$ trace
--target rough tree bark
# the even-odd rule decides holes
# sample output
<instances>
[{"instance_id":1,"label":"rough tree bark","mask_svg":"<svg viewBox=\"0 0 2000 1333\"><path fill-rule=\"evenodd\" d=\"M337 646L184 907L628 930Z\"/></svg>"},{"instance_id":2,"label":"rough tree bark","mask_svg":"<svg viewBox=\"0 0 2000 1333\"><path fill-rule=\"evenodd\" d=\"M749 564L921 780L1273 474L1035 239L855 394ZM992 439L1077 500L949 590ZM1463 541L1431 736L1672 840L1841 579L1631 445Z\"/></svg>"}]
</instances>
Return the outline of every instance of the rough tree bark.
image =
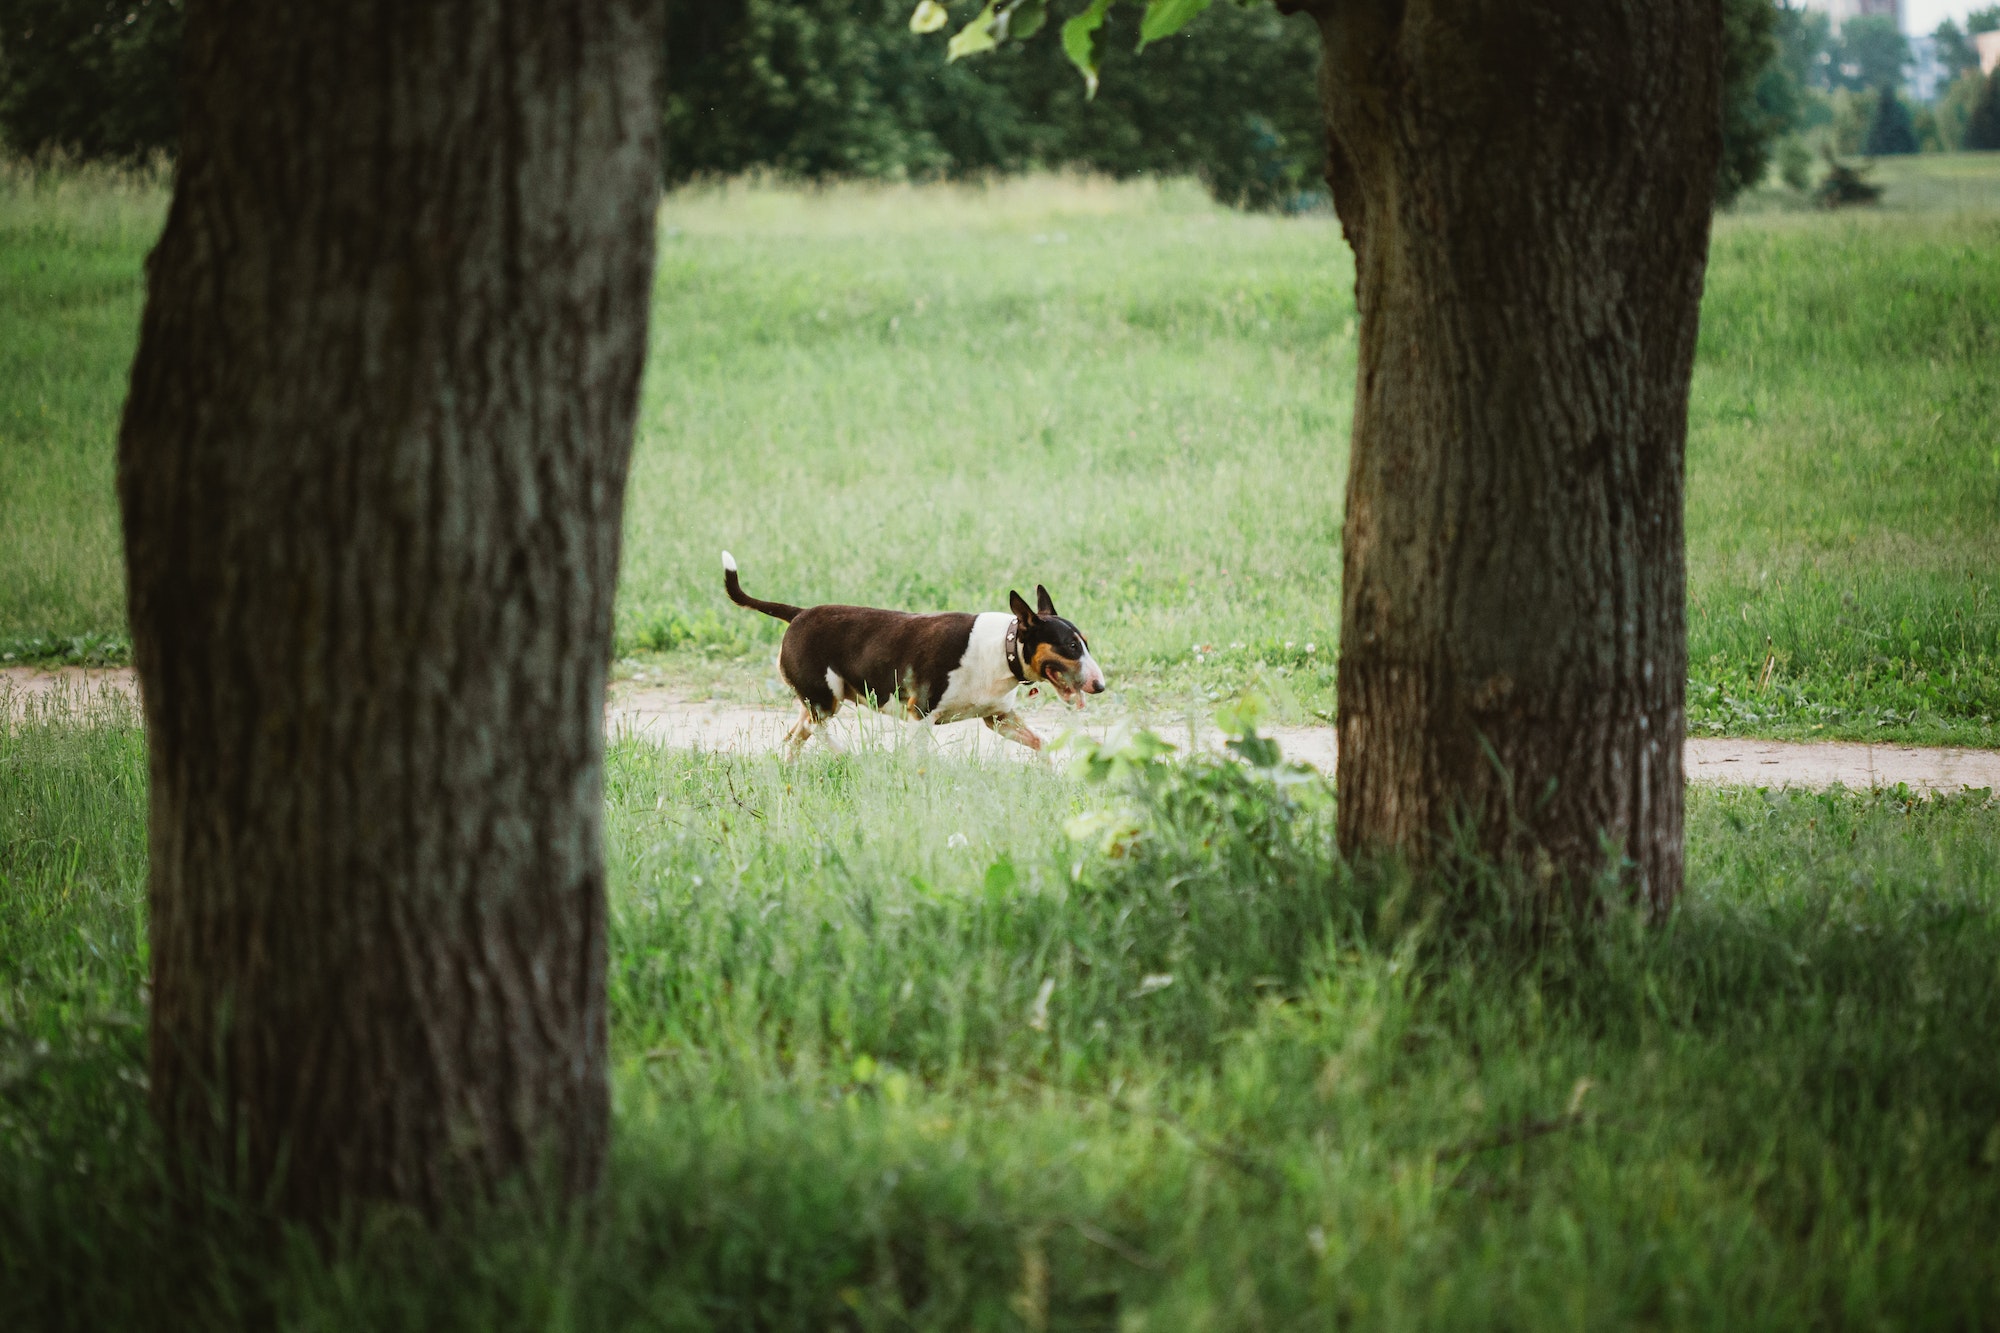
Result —
<instances>
[{"instance_id":1,"label":"rough tree bark","mask_svg":"<svg viewBox=\"0 0 2000 1333\"><path fill-rule=\"evenodd\" d=\"M1683 461L1688 395L1720 142L1720 19L1717 0L1321 0L1307 4L1322 31L1329 184L1356 263L1361 346L1346 521L1339 679L1339 834L1349 852L1390 849L1427 861L1453 836L1576 888L1611 870L1652 909L1670 904L1682 884L1685 646Z\"/></svg>"},{"instance_id":2,"label":"rough tree bark","mask_svg":"<svg viewBox=\"0 0 2000 1333\"><path fill-rule=\"evenodd\" d=\"M151 1096L172 1150L295 1216L326 1220L368 1199L436 1206L525 1166L569 1192L594 1182L608 1137L601 828L602 703L625 476L644 352L657 188L657 6L645 0L345 0L305 6L189 0L184 129L174 203L156 252L118 456L134 640L150 742Z\"/></svg>"}]
</instances>

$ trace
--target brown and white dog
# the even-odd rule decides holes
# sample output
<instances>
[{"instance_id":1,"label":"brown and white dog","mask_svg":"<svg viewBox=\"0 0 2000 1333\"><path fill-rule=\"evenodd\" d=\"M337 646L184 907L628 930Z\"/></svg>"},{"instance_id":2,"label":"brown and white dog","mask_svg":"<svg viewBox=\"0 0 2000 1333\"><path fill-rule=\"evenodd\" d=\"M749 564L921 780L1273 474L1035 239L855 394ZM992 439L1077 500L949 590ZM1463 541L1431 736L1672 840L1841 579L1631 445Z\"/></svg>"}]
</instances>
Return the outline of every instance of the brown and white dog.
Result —
<instances>
[{"instance_id":1,"label":"brown and white dog","mask_svg":"<svg viewBox=\"0 0 2000 1333\"><path fill-rule=\"evenodd\" d=\"M1038 609L1032 610L1018 592L1010 592L1010 612L912 614L892 610L833 604L804 608L750 597L742 590L735 560L726 550L722 555L725 591L733 602L788 622L778 657L779 670L800 699L800 719L787 735L788 754L794 756L819 726L849 700L939 724L978 718L997 734L1039 751L1043 742L1014 711L1014 689L1021 683L1047 683L1067 702L1081 708L1083 696L1103 692L1106 680L1076 625L1058 615L1046 589L1037 584Z\"/></svg>"}]
</instances>

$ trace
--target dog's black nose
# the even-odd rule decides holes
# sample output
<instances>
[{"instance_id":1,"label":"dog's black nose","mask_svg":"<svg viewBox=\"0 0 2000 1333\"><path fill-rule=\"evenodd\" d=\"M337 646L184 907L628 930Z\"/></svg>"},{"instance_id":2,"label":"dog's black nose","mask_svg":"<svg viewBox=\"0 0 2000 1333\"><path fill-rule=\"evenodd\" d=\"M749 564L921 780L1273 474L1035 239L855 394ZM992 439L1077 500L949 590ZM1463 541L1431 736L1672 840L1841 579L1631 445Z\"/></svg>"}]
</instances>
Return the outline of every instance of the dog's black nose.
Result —
<instances>
[{"instance_id":1,"label":"dog's black nose","mask_svg":"<svg viewBox=\"0 0 2000 1333\"><path fill-rule=\"evenodd\" d=\"M1087 681L1084 686L1085 692L1093 694L1104 692L1107 684L1100 678Z\"/></svg>"}]
</instances>

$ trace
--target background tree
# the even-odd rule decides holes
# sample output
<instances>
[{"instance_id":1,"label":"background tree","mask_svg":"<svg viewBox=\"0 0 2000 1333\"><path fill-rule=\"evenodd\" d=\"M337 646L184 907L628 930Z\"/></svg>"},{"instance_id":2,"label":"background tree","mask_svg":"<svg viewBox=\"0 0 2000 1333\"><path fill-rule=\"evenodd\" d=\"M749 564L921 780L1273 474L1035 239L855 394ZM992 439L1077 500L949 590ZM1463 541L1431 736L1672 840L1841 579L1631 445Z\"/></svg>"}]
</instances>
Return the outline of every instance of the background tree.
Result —
<instances>
[{"instance_id":1,"label":"background tree","mask_svg":"<svg viewBox=\"0 0 2000 1333\"><path fill-rule=\"evenodd\" d=\"M2000 28L2000 5L1990 5L1969 11L1963 28L1948 18L1934 32L1935 53L1943 71L1944 89L1936 101L1935 114L1941 146L1948 150L1967 148L1966 132L1973 111L1985 92L1986 76L1980 71L1979 56L1971 34Z\"/></svg>"},{"instance_id":2,"label":"background tree","mask_svg":"<svg viewBox=\"0 0 2000 1333\"><path fill-rule=\"evenodd\" d=\"M1775 143L1799 123L1802 112L1802 86L1779 56L1779 27L1782 15L1774 0L1723 0L1723 61L1722 158L1718 173L1717 204L1726 205L1762 180L1769 166Z\"/></svg>"},{"instance_id":3,"label":"background tree","mask_svg":"<svg viewBox=\"0 0 2000 1333\"><path fill-rule=\"evenodd\" d=\"M1967 119L1963 139L1963 147L1968 150L1985 151L2000 150L2000 69L1984 79L1978 98L1973 104Z\"/></svg>"},{"instance_id":4,"label":"background tree","mask_svg":"<svg viewBox=\"0 0 2000 1333\"><path fill-rule=\"evenodd\" d=\"M1162 47L1147 61L1131 61L1128 42L1113 45L1120 76L1092 101L1056 54L1053 27L982 62L942 62L943 35L912 41L905 0L672 0L669 6L670 87L666 131L669 180L766 168L801 177L951 177L1043 167L1081 167L1120 177L1148 172L1195 175L1223 201L1263 207L1289 203L1303 190L1316 192L1319 130L1315 88L1319 45L1309 23L1285 20L1267 6L1219 9L1205 25L1205 42Z\"/></svg>"},{"instance_id":5,"label":"background tree","mask_svg":"<svg viewBox=\"0 0 2000 1333\"><path fill-rule=\"evenodd\" d=\"M1966 127L1971 113L1984 89L1984 76L1980 73L1978 52L1970 34L2000 27L2000 4L1971 10L1963 28L1948 17L1933 32L1933 50L1942 72L1942 90L1934 103L1934 119L1939 146L1948 151L1963 148Z\"/></svg>"},{"instance_id":6,"label":"background tree","mask_svg":"<svg viewBox=\"0 0 2000 1333\"><path fill-rule=\"evenodd\" d=\"M1041 168L1079 167L1121 177L1140 173L1191 174L1227 203L1259 208L1323 204L1317 32L1303 16L1285 18L1266 3L1212 5L1202 17L1201 41L1155 45L1139 58L1136 8L1111 8L1098 41L1105 76L1094 99L1065 66L1055 23L976 62L939 60L948 33L912 42L907 0L666 0L669 78L662 140L668 182L766 169L807 179L960 177ZM0 0L0 135L22 152L58 145L87 156L128 157L172 145L176 117L172 80L180 42L179 0ZM1722 203L1763 176L1775 140L1831 115L1785 58L1774 59L1772 37L1818 21L1816 58L1826 41L1824 15L1781 8L1772 0L1725 0L1724 160L1717 185ZM144 133L105 133L104 124L144 125ZM960 3L961 22L976 9Z\"/></svg>"},{"instance_id":7,"label":"background tree","mask_svg":"<svg viewBox=\"0 0 2000 1333\"><path fill-rule=\"evenodd\" d=\"M1968 71L1977 71L1979 64L1977 52L1967 32L1952 19L1946 17L1932 33L1934 57L1940 66L1944 83L1949 83Z\"/></svg>"},{"instance_id":8,"label":"background tree","mask_svg":"<svg viewBox=\"0 0 2000 1333\"><path fill-rule=\"evenodd\" d=\"M338 0L306 7L191 0L184 49L187 97L173 205L155 253L118 454L134 652L145 701L150 772L151 1095L172 1154L298 1216L327 1220L370 1198L431 1206L531 1165L571 1192L596 1179L608 1138L601 716L625 475L644 351L658 176L659 26L646 0Z\"/></svg>"},{"instance_id":9,"label":"background tree","mask_svg":"<svg viewBox=\"0 0 2000 1333\"><path fill-rule=\"evenodd\" d=\"M1894 19L1876 14L1849 18L1841 27L1836 39L1837 47L1833 68L1837 86L1857 91L1873 91L1881 87L1900 87L1911 58L1909 44Z\"/></svg>"},{"instance_id":10,"label":"background tree","mask_svg":"<svg viewBox=\"0 0 2000 1333\"><path fill-rule=\"evenodd\" d=\"M1836 72L1833 68L1835 43L1829 17L1824 11L1779 4L1778 12L1779 61L1799 86L1824 90L1835 87Z\"/></svg>"},{"instance_id":11,"label":"background tree","mask_svg":"<svg viewBox=\"0 0 2000 1333\"><path fill-rule=\"evenodd\" d=\"M1133 10L1107 14L1100 60L1103 78L1093 97L1068 69L1058 50L1061 34L1055 25L967 67L1000 83L1033 122L1051 127L1056 137L1042 159L1124 176L1141 173L1197 175L1220 201L1257 207L1285 206L1309 200L1325 206L1318 92L1319 40L1311 22L1260 3L1215 5L1203 18L1202 41L1162 43L1137 53L1140 24Z\"/></svg>"},{"instance_id":12,"label":"background tree","mask_svg":"<svg viewBox=\"0 0 2000 1333\"><path fill-rule=\"evenodd\" d=\"M1870 156L1915 154L1920 147L1909 110L1889 85L1883 85L1879 90L1873 115L1866 136L1864 150Z\"/></svg>"},{"instance_id":13,"label":"background tree","mask_svg":"<svg viewBox=\"0 0 2000 1333\"><path fill-rule=\"evenodd\" d=\"M1775 81L1794 110L1776 149L1788 183L1809 172L1814 152L1804 139L1834 121L1835 107L1828 93L1831 32L1826 13L1773 3L1775 57L1760 77Z\"/></svg>"},{"instance_id":14,"label":"background tree","mask_svg":"<svg viewBox=\"0 0 2000 1333\"><path fill-rule=\"evenodd\" d=\"M0 0L0 138L19 152L34 153L56 148L87 158L130 159L173 148L178 129L177 83L182 21L180 0Z\"/></svg>"}]
</instances>

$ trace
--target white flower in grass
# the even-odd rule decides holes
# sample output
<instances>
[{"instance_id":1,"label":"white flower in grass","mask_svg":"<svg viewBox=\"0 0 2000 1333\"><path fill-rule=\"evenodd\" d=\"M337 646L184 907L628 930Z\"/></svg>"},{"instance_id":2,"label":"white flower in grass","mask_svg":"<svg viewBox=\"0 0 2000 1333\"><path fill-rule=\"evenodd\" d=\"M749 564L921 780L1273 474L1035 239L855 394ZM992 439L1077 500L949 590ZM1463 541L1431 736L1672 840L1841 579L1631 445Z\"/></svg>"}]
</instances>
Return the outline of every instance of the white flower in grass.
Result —
<instances>
[{"instance_id":1,"label":"white flower in grass","mask_svg":"<svg viewBox=\"0 0 2000 1333\"><path fill-rule=\"evenodd\" d=\"M1053 977L1045 977L1041 984L1030 1011L1029 1026L1035 1031L1045 1031L1048 1023L1048 1006L1056 984Z\"/></svg>"},{"instance_id":2,"label":"white flower in grass","mask_svg":"<svg viewBox=\"0 0 2000 1333\"><path fill-rule=\"evenodd\" d=\"M954 832L947 840L948 849L957 850L969 846L969 840L966 835L961 832Z\"/></svg>"}]
</instances>

